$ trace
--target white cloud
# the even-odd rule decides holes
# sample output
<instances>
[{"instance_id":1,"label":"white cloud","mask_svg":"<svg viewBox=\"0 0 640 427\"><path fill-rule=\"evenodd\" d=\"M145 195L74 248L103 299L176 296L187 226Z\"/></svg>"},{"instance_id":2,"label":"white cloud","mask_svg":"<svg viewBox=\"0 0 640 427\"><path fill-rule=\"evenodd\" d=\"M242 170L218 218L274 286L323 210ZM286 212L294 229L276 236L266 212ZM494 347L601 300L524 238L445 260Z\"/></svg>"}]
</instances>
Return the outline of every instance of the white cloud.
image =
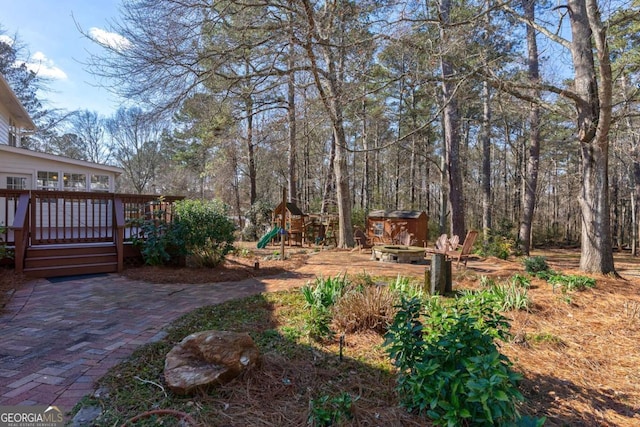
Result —
<instances>
[{"instance_id":1,"label":"white cloud","mask_svg":"<svg viewBox=\"0 0 640 427\"><path fill-rule=\"evenodd\" d=\"M64 71L56 66L52 60L48 59L44 53L39 51L34 53L30 61L23 64L31 71L42 77L58 80L66 80L67 76Z\"/></svg>"},{"instance_id":2,"label":"white cloud","mask_svg":"<svg viewBox=\"0 0 640 427\"><path fill-rule=\"evenodd\" d=\"M6 35L0 35L0 42L2 42L10 46L11 46L14 44L14 40L10 37Z\"/></svg>"},{"instance_id":3,"label":"white cloud","mask_svg":"<svg viewBox=\"0 0 640 427\"><path fill-rule=\"evenodd\" d=\"M124 50L130 48L132 44L128 39L124 37L119 34L107 31L96 27L89 28L89 34L92 39L98 43L104 46L117 50Z\"/></svg>"}]
</instances>

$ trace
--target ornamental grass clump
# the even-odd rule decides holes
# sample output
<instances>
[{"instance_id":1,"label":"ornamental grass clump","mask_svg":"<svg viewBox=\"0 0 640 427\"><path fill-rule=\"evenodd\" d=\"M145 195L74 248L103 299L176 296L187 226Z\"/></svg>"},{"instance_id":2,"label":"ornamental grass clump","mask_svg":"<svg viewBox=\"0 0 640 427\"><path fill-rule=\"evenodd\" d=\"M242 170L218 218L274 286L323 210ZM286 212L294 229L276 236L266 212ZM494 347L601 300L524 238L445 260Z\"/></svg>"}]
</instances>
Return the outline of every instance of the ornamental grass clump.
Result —
<instances>
[{"instance_id":1,"label":"ornamental grass clump","mask_svg":"<svg viewBox=\"0 0 640 427\"><path fill-rule=\"evenodd\" d=\"M337 328L343 332L350 333L361 331L370 330L380 333L386 332L388 326L392 321L397 310L395 307L396 297L394 293L390 290L388 286L370 285L358 290L358 289L348 292L338 301L333 310L333 321Z\"/></svg>"}]
</instances>

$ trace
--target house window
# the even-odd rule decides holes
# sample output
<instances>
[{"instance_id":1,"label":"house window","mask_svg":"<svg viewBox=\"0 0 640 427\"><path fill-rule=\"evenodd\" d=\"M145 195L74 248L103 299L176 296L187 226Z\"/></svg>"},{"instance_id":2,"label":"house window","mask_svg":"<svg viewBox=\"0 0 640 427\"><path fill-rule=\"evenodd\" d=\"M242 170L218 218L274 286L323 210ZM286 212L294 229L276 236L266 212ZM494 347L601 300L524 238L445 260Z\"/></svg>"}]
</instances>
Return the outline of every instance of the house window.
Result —
<instances>
[{"instance_id":1,"label":"house window","mask_svg":"<svg viewBox=\"0 0 640 427\"><path fill-rule=\"evenodd\" d=\"M59 190L59 176L58 172L42 171L38 171L37 176L37 189L42 190Z\"/></svg>"},{"instance_id":2,"label":"house window","mask_svg":"<svg viewBox=\"0 0 640 427\"><path fill-rule=\"evenodd\" d=\"M372 227L374 236L378 237L382 237L384 234L384 223L382 222L374 222Z\"/></svg>"},{"instance_id":3,"label":"house window","mask_svg":"<svg viewBox=\"0 0 640 427\"><path fill-rule=\"evenodd\" d=\"M86 174L64 173L63 178L64 185L63 187L65 191L86 191L87 188L86 183Z\"/></svg>"},{"instance_id":4,"label":"house window","mask_svg":"<svg viewBox=\"0 0 640 427\"><path fill-rule=\"evenodd\" d=\"M18 142L18 134L16 125L13 119L10 118L9 121L8 141L8 145L11 146L16 147Z\"/></svg>"},{"instance_id":5,"label":"house window","mask_svg":"<svg viewBox=\"0 0 640 427\"><path fill-rule=\"evenodd\" d=\"M10 176L6 178L6 189L22 190L27 189L27 179L24 177L12 177Z\"/></svg>"},{"instance_id":6,"label":"house window","mask_svg":"<svg viewBox=\"0 0 640 427\"><path fill-rule=\"evenodd\" d=\"M109 176L101 175L92 175L91 177L90 190L96 192L109 192L110 188Z\"/></svg>"}]
</instances>

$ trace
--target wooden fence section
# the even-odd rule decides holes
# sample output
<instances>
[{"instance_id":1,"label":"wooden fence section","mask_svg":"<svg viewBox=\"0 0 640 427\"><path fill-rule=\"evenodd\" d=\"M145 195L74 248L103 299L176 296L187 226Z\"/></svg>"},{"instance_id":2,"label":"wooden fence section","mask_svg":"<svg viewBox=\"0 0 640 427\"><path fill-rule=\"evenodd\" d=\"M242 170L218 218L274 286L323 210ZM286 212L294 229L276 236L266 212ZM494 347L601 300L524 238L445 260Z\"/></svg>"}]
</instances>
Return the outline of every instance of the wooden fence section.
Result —
<instances>
[{"instance_id":1,"label":"wooden fence section","mask_svg":"<svg viewBox=\"0 0 640 427\"><path fill-rule=\"evenodd\" d=\"M17 272L22 272L29 248L42 247L48 245L62 246L88 244L112 244L116 246L118 258L118 272L122 269L123 246L125 242L134 238L143 238L142 227L145 220L161 220L172 221L174 217L173 203L182 197L160 197L152 195L140 195L88 192L0 190L0 237L6 246L15 247L15 263Z\"/></svg>"}]
</instances>

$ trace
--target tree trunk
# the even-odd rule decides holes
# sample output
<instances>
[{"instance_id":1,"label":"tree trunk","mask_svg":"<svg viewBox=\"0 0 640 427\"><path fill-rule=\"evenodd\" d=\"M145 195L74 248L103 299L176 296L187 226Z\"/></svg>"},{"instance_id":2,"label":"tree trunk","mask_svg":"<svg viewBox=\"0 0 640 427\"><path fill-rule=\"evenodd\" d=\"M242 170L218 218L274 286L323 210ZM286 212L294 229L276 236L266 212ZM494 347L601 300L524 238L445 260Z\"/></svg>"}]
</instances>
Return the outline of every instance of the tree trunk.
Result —
<instances>
[{"instance_id":1,"label":"tree trunk","mask_svg":"<svg viewBox=\"0 0 640 427\"><path fill-rule=\"evenodd\" d=\"M363 164L362 198L362 207L367 215L369 211L370 201L370 164L368 145L367 111L366 106L366 99L363 93L362 106L362 134L364 155ZM366 90L363 86L363 91Z\"/></svg>"},{"instance_id":2,"label":"tree trunk","mask_svg":"<svg viewBox=\"0 0 640 427\"><path fill-rule=\"evenodd\" d=\"M582 184L579 200L582 218L582 237L580 267L582 271L606 274L615 273L610 224L608 166L608 137L611 121L612 80L609 54L596 0L568 0L572 37L571 50L575 72L575 91L581 99L576 102L578 117L578 136L582 161ZM598 69L596 70L592 42L598 54ZM596 77L596 71L599 75L599 83Z\"/></svg>"},{"instance_id":3,"label":"tree trunk","mask_svg":"<svg viewBox=\"0 0 640 427\"><path fill-rule=\"evenodd\" d=\"M485 81L483 84L481 97L483 105L483 113L480 136L482 149L482 209L483 235L485 246L489 241L490 235L490 231L492 227L491 206L491 140L490 136L491 118L490 95L489 84Z\"/></svg>"},{"instance_id":4,"label":"tree trunk","mask_svg":"<svg viewBox=\"0 0 640 427\"><path fill-rule=\"evenodd\" d=\"M297 166L296 127L295 89L295 72L290 71L287 82L288 98L287 106L288 136L289 143L288 160L288 197L290 202L294 204L298 202L297 185ZM293 69L295 65L294 57L295 51L294 51L293 28L292 16L290 14L290 30L291 34L289 44L288 66L289 70Z\"/></svg>"},{"instance_id":5,"label":"tree trunk","mask_svg":"<svg viewBox=\"0 0 640 427\"><path fill-rule=\"evenodd\" d=\"M335 135L333 135L330 149L329 158L329 164L326 176L321 206L321 213L328 213L328 206L333 198L335 178L334 168L335 162L336 140Z\"/></svg>"},{"instance_id":6,"label":"tree trunk","mask_svg":"<svg viewBox=\"0 0 640 427\"><path fill-rule=\"evenodd\" d=\"M248 158L248 170L250 186L250 205L252 205L256 202L257 198L256 170L254 145L253 140L253 115L252 102L250 99L246 101L247 127L246 141Z\"/></svg>"},{"instance_id":7,"label":"tree trunk","mask_svg":"<svg viewBox=\"0 0 640 427\"><path fill-rule=\"evenodd\" d=\"M522 253L526 255L530 255L531 243L532 225L536 200L536 196L539 166L540 148L540 130L539 107L535 104L531 104L529 115L529 143L527 165L524 180L523 208L519 231L519 237ZM539 79L539 63L536 33L533 27L527 24L528 66L528 74L529 80L533 83L537 83ZM526 18L533 22L535 19L535 4L536 0L524 0L523 3ZM536 92L535 96L539 98L540 94Z\"/></svg>"},{"instance_id":8,"label":"tree trunk","mask_svg":"<svg viewBox=\"0 0 640 427\"><path fill-rule=\"evenodd\" d=\"M459 151L460 140L459 129L459 115L455 92L455 86L451 80L455 74L452 65L447 59L445 55L441 53L440 63L442 78L442 92L444 105L443 116L443 122L447 173L449 194L448 198L451 212L450 223L450 233L454 235L465 236L464 203ZM448 38L445 28L449 23L451 0L442 0L439 5L439 10L441 18L440 31L440 38L444 44Z\"/></svg>"}]
</instances>

